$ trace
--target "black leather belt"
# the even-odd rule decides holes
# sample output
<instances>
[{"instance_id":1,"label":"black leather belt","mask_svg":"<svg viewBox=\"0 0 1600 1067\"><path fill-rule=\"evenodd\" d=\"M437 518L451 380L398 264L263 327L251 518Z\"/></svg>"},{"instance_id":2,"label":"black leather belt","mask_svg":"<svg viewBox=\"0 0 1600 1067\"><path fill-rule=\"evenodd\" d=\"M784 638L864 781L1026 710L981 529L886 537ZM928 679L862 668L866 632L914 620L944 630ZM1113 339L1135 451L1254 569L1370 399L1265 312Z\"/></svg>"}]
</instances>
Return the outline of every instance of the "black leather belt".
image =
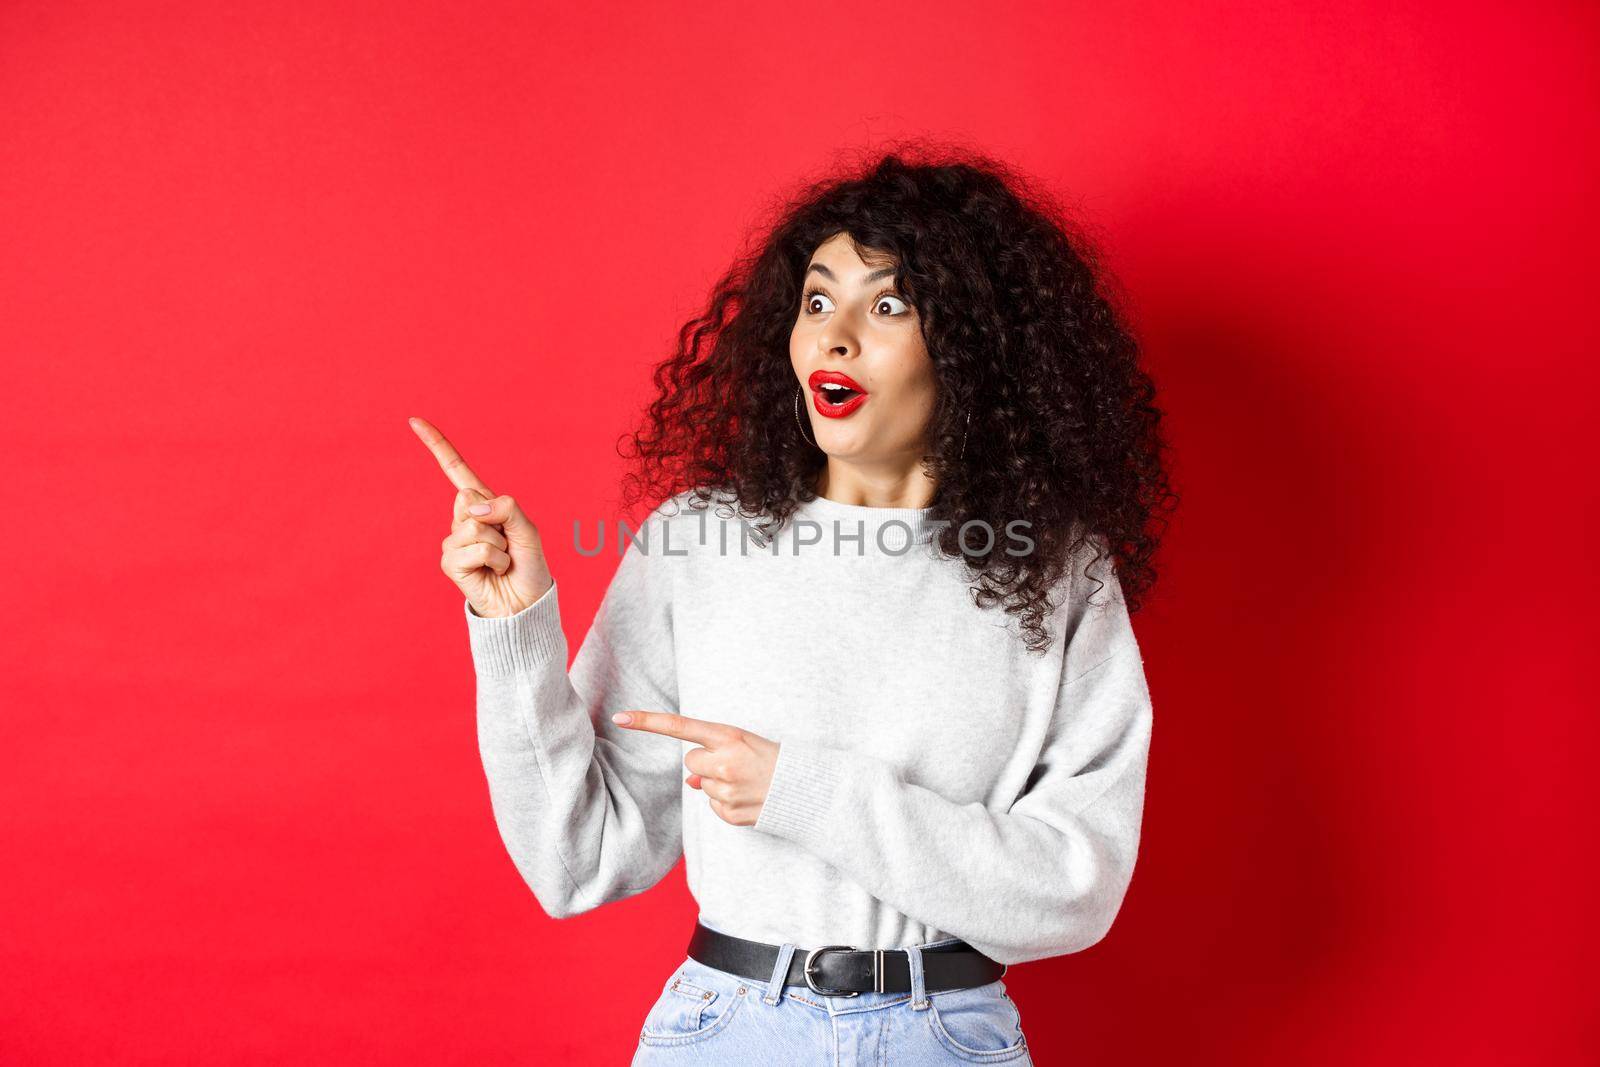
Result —
<instances>
[{"instance_id":1,"label":"black leather belt","mask_svg":"<svg viewBox=\"0 0 1600 1067\"><path fill-rule=\"evenodd\" d=\"M857 949L852 946L825 946L813 949L795 948L784 985L803 985L823 996L853 996L863 992L909 992L911 988L909 958L903 949ZM782 946L739 938L710 929L697 921L688 949L688 956L707 966L764 983L770 980ZM1003 975L1007 967L961 941L922 950L925 989L929 992L972 987L995 981Z\"/></svg>"}]
</instances>

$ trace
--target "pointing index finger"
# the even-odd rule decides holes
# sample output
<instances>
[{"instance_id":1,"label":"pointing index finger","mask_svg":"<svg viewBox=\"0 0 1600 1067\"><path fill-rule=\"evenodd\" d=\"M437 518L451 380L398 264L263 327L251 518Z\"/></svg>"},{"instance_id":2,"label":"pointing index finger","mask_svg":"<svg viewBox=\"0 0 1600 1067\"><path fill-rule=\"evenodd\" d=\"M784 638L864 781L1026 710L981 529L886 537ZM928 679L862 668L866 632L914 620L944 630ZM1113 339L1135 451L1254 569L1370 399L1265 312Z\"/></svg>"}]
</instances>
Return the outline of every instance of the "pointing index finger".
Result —
<instances>
[{"instance_id":1,"label":"pointing index finger","mask_svg":"<svg viewBox=\"0 0 1600 1067\"><path fill-rule=\"evenodd\" d=\"M430 450L449 479L458 489L475 489L492 498L496 496L468 465L448 439L427 421L418 416L409 420L413 430Z\"/></svg>"},{"instance_id":2,"label":"pointing index finger","mask_svg":"<svg viewBox=\"0 0 1600 1067\"><path fill-rule=\"evenodd\" d=\"M715 744L725 739L729 729L728 725L693 718L674 713L631 710L616 714L628 716L629 721L622 724L625 728L667 735L706 746Z\"/></svg>"}]
</instances>

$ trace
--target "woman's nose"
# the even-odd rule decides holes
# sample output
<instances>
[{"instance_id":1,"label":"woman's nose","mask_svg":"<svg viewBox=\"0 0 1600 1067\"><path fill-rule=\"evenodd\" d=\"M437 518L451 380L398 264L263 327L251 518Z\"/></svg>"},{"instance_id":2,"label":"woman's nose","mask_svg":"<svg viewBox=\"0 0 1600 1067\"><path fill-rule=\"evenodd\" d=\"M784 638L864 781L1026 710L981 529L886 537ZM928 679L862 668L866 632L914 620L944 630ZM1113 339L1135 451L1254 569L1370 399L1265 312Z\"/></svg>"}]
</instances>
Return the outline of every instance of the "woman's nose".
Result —
<instances>
[{"instance_id":1,"label":"woman's nose","mask_svg":"<svg viewBox=\"0 0 1600 1067\"><path fill-rule=\"evenodd\" d=\"M824 356L850 356L854 354L857 348L852 337L842 331L835 329L826 330L819 340L819 349Z\"/></svg>"}]
</instances>

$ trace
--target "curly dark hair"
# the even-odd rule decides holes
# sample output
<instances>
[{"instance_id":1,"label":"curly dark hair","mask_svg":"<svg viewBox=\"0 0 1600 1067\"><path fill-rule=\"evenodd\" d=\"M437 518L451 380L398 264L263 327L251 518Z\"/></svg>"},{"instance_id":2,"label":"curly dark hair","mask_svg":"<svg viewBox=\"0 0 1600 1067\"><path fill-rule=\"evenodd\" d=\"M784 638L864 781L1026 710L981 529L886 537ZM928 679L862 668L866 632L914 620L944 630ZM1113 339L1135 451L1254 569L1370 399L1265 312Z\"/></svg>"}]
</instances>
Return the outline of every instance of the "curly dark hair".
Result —
<instances>
[{"instance_id":1,"label":"curly dark hair","mask_svg":"<svg viewBox=\"0 0 1600 1067\"><path fill-rule=\"evenodd\" d=\"M918 313L939 388L923 466L935 485L931 517L949 521L936 540L941 555L965 559L976 603L1018 615L1029 651L1048 648L1052 592L1089 541L1096 553L1083 570L1111 555L1129 612L1137 612L1156 577L1152 557L1177 496L1169 486L1152 380L1138 365L1139 347L1115 304L1096 250L1053 200L1005 164L980 154L919 143L895 147L800 189L715 285L706 310L681 327L675 352L654 368L655 398L618 452L639 462L624 478L624 503L689 493L690 506L706 507L716 494L767 533L778 530L801 502L811 500L827 456L801 436L791 410L796 384L787 345L802 302L803 274L815 249L834 235L847 234L861 257L888 255L897 264L897 289ZM1005 553L996 537L979 555L960 542L961 524L981 519L997 530L1015 519L1028 520L1035 550L1021 556Z\"/></svg>"}]
</instances>

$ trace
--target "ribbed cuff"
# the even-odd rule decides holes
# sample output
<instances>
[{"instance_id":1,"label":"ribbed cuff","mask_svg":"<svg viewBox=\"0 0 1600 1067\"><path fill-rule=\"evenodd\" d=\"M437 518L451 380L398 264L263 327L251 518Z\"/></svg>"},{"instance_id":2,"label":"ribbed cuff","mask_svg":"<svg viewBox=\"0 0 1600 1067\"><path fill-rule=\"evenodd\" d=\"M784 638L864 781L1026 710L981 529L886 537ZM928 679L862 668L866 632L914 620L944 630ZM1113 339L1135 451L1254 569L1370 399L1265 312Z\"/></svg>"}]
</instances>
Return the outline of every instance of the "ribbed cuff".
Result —
<instances>
[{"instance_id":1,"label":"ribbed cuff","mask_svg":"<svg viewBox=\"0 0 1600 1067\"><path fill-rule=\"evenodd\" d=\"M809 742L789 740L781 742L768 792L753 829L801 843L805 843L828 832L828 814L844 779L842 752Z\"/></svg>"},{"instance_id":2,"label":"ribbed cuff","mask_svg":"<svg viewBox=\"0 0 1600 1067\"><path fill-rule=\"evenodd\" d=\"M463 608L468 626L471 652L476 673L484 677L497 677L540 672L554 659L565 672L567 646L560 622L555 583L533 603L510 617L486 618L473 613L470 602L463 600Z\"/></svg>"}]
</instances>

